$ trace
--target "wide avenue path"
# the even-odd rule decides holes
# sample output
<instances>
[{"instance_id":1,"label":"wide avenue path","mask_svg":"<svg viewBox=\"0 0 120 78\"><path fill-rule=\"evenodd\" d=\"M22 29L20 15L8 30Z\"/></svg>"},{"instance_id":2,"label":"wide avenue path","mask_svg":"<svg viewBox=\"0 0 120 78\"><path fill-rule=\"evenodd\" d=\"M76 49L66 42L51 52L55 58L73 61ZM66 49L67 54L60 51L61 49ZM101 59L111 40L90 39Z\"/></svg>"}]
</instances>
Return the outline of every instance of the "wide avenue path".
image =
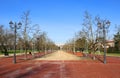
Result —
<instances>
[{"instance_id":1,"label":"wide avenue path","mask_svg":"<svg viewBox=\"0 0 120 78\"><path fill-rule=\"evenodd\" d=\"M107 57L107 64L104 64L98 60L87 59L83 59L83 57L78 57L72 54L67 53L63 51L59 51L43 56L42 56L36 59L25 60L23 59L21 60L20 58L24 56L17 56L17 63L15 64L12 63L13 57L8 57L0 58L0 78L120 78L120 58L118 57Z\"/></svg>"}]
</instances>

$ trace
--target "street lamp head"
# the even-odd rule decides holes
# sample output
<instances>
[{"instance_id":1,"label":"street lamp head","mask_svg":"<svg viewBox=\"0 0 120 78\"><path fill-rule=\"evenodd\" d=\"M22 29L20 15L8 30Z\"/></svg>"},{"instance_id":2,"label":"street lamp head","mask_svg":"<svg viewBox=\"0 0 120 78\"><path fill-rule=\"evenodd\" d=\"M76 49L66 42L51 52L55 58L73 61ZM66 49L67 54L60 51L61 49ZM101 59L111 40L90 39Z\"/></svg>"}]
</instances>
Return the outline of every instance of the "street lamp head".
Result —
<instances>
[{"instance_id":1,"label":"street lamp head","mask_svg":"<svg viewBox=\"0 0 120 78\"><path fill-rule=\"evenodd\" d=\"M109 27L111 22L109 20L108 19L106 23Z\"/></svg>"},{"instance_id":2,"label":"street lamp head","mask_svg":"<svg viewBox=\"0 0 120 78\"><path fill-rule=\"evenodd\" d=\"M20 21L18 24L18 28L19 28L23 25L22 24Z\"/></svg>"},{"instance_id":3,"label":"street lamp head","mask_svg":"<svg viewBox=\"0 0 120 78\"><path fill-rule=\"evenodd\" d=\"M9 23L11 28L13 28L13 22L11 20Z\"/></svg>"},{"instance_id":4,"label":"street lamp head","mask_svg":"<svg viewBox=\"0 0 120 78\"><path fill-rule=\"evenodd\" d=\"M97 25L100 29L101 27L101 22L98 22Z\"/></svg>"},{"instance_id":5,"label":"street lamp head","mask_svg":"<svg viewBox=\"0 0 120 78\"><path fill-rule=\"evenodd\" d=\"M21 26L23 24L20 22L17 24Z\"/></svg>"},{"instance_id":6,"label":"street lamp head","mask_svg":"<svg viewBox=\"0 0 120 78\"><path fill-rule=\"evenodd\" d=\"M36 39L39 40L39 38Z\"/></svg>"}]
</instances>

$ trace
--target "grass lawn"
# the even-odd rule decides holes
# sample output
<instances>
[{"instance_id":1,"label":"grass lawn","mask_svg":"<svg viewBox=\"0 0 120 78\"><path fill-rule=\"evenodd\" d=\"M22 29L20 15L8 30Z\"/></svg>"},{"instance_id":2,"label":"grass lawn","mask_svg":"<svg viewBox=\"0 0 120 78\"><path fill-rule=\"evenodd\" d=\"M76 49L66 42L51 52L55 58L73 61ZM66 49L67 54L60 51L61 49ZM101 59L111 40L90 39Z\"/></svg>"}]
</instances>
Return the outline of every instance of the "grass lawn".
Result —
<instances>
[{"instance_id":1,"label":"grass lawn","mask_svg":"<svg viewBox=\"0 0 120 78\"><path fill-rule=\"evenodd\" d=\"M16 54L19 53L24 53L26 51L24 50L16 50ZM8 50L8 54L13 54L15 50ZM0 55L3 55L5 53L0 52ZM32 50L27 50L27 52L30 52Z\"/></svg>"},{"instance_id":2,"label":"grass lawn","mask_svg":"<svg viewBox=\"0 0 120 78\"><path fill-rule=\"evenodd\" d=\"M107 53L107 56L115 56L120 57L120 53Z\"/></svg>"},{"instance_id":3,"label":"grass lawn","mask_svg":"<svg viewBox=\"0 0 120 78\"><path fill-rule=\"evenodd\" d=\"M120 57L120 51L119 53L117 52L115 53L106 53L107 56L113 56ZM104 55L104 52L97 52L94 54L103 55Z\"/></svg>"},{"instance_id":4,"label":"grass lawn","mask_svg":"<svg viewBox=\"0 0 120 78\"><path fill-rule=\"evenodd\" d=\"M120 52L118 52L112 53L114 52L110 53L107 52L106 55L109 56L113 56L120 57ZM104 52L99 52L99 51L94 54L98 55L104 55Z\"/></svg>"},{"instance_id":5,"label":"grass lawn","mask_svg":"<svg viewBox=\"0 0 120 78\"><path fill-rule=\"evenodd\" d=\"M25 53L25 50L16 50L16 54L23 53ZM15 50L8 50L8 54L13 54ZM32 52L32 50L27 50L27 53ZM0 50L0 55L3 55L4 53L3 54ZM39 52L36 50L34 50L34 52ZM42 52L41 50L40 52Z\"/></svg>"}]
</instances>

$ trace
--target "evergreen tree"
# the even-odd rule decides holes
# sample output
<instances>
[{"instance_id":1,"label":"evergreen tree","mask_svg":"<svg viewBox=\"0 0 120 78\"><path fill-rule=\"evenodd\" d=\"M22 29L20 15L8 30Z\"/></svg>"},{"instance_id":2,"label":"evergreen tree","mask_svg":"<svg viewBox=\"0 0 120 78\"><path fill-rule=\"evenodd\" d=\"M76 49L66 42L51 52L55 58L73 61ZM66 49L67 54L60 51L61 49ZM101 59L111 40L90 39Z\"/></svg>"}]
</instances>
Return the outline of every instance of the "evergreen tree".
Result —
<instances>
[{"instance_id":1,"label":"evergreen tree","mask_svg":"<svg viewBox=\"0 0 120 78\"><path fill-rule=\"evenodd\" d=\"M116 36L115 34L114 36L115 46L116 50L120 50L120 32L117 32Z\"/></svg>"}]
</instances>

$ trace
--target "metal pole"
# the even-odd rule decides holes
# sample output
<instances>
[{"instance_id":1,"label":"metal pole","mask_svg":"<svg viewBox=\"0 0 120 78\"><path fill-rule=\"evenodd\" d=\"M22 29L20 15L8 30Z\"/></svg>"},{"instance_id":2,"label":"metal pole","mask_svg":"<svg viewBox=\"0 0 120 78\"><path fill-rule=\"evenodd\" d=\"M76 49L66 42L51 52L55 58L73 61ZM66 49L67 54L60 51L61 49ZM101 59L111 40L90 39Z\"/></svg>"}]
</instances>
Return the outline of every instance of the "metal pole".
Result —
<instances>
[{"instance_id":1,"label":"metal pole","mask_svg":"<svg viewBox=\"0 0 120 78\"><path fill-rule=\"evenodd\" d=\"M20 21L18 24L19 27L17 27L17 23L16 22L14 23L11 21L9 22L11 29L14 29L14 37L15 35L14 40L14 48L13 61L14 65L16 62L16 37L17 29L19 29L22 24Z\"/></svg>"},{"instance_id":2,"label":"metal pole","mask_svg":"<svg viewBox=\"0 0 120 78\"><path fill-rule=\"evenodd\" d=\"M33 55L33 59L35 57L34 50L34 42L32 45L32 49L33 53L32 51Z\"/></svg>"},{"instance_id":3,"label":"metal pole","mask_svg":"<svg viewBox=\"0 0 120 78\"><path fill-rule=\"evenodd\" d=\"M104 40L104 64L106 64L106 44L105 46L106 42L106 33L104 25L103 24L103 28Z\"/></svg>"},{"instance_id":4,"label":"metal pole","mask_svg":"<svg viewBox=\"0 0 120 78\"><path fill-rule=\"evenodd\" d=\"M102 21L97 23L98 27L101 27L99 28L103 30L103 39L104 51L104 57L103 55L104 59L104 64L106 64L106 30L109 28L110 24L109 20L104 20ZM106 25L107 25L107 26L106 27Z\"/></svg>"},{"instance_id":5,"label":"metal pole","mask_svg":"<svg viewBox=\"0 0 120 78\"><path fill-rule=\"evenodd\" d=\"M15 36L14 48L15 49L14 54L14 58L13 62L15 65L16 61L16 22L14 26L15 26L14 32Z\"/></svg>"},{"instance_id":6,"label":"metal pole","mask_svg":"<svg viewBox=\"0 0 120 78\"><path fill-rule=\"evenodd\" d=\"M75 37L74 39L74 54L75 52Z\"/></svg>"},{"instance_id":7,"label":"metal pole","mask_svg":"<svg viewBox=\"0 0 120 78\"><path fill-rule=\"evenodd\" d=\"M46 41L45 44L45 54L47 54L46 47Z\"/></svg>"}]
</instances>

